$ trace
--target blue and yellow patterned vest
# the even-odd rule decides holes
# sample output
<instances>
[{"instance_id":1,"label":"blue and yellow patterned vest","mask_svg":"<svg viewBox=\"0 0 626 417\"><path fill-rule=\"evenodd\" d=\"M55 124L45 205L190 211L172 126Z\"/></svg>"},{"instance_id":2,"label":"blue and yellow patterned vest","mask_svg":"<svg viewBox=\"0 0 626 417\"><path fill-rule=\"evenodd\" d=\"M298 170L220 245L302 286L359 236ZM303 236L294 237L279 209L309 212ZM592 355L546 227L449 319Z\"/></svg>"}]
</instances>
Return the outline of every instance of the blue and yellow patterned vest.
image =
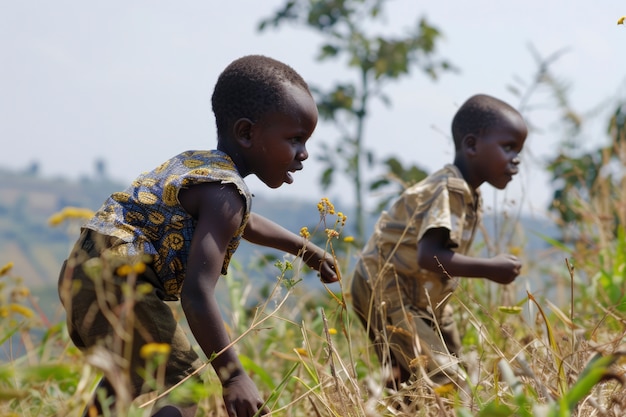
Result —
<instances>
[{"instance_id":1,"label":"blue and yellow patterned vest","mask_svg":"<svg viewBox=\"0 0 626 417\"><path fill-rule=\"evenodd\" d=\"M104 235L116 237L123 241L113 250L118 254L132 256L143 254L151 255L153 267L160 279L168 299L176 299L180 292L185 275L190 246L196 222L183 208L178 199L180 189L196 184L211 182L231 183L235 185L245 200L245 211L242 224L230 241L222 267L222 274L226 273L231 258L238 246L250 214L251 194L230 157L221 151L212 151L187 151L177 155L150 172L143 173L125 191L112 194L94 216L84 227L98 232Z\"/></svg>"}]
</instances>

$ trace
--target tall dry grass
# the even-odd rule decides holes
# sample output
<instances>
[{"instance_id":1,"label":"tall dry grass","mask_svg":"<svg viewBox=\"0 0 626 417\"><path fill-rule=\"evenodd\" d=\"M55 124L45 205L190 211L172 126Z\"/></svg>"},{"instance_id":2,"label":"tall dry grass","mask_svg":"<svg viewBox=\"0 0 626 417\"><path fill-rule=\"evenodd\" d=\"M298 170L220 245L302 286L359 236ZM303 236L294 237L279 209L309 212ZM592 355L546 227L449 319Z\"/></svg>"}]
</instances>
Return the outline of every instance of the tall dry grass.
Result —
<instances>
[{"instance_id":1,"label":"tall dry grass","mask_svg":"<svg viewBox=\"0 0 626 417\"><path fill-rule=\"evenodd\" d=\"M387 374L378 362L368 337L351 312L347 287L349 258L357 251L342 234L345 220L324 202L320 211L320 227L309 234L326 242L327 251L334 253L344 277L321 292L313 292L300 281L313 279L295 258L288 257L276 263L276 279L259 302L259 291L247 277L251 272L235 264L220 285L225 302L224 318L245 369L252 375L274 416L358 417L383 416L625 416L624 370L626 238L624 219L617 215L609 228L606 223L608 213L623 213L626 193L621 192L620 200L579 203L584 217L580 238L571 246L555 241L553 245L562 255L562 261L523 271L535 280L556 277L567 284L570 301L563 306L532 292L506 290L479 280L465 280L450 302L455 305L457 319L464 334L463 342L471 395L468 401L461 402L457 392L437 390L420 378L395 390L386 387ZM107 371L108 354L83 355L69 342L64 323L50 323L40 311L35 299L6 265L0 273L0 342L9 359L0 364L0 416L79 416L102 373ZM173 390L172 395L197 401L200 406L199 415L225 417L219 381L207 362L201 384L189 382ZM157 382L168 351L154 345L147 356L146 370ZM135 417L150 415L144 398L123 409L123 415ZM12 346L25 346L26 352L10 351Z\"/></svg>"}]
</instances>

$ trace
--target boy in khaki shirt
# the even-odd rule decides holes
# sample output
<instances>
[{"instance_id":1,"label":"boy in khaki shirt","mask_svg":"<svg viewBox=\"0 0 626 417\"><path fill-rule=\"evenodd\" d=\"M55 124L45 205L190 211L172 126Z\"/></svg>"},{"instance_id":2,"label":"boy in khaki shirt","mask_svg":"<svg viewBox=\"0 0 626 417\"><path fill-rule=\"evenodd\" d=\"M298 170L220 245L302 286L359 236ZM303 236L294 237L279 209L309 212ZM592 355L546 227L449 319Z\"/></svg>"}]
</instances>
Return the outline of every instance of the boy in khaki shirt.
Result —
<instances>
[{"instance_id":1,"label":"boy in khaki shirt","mask_svg":"<svg viewBox=\"0 0 626 417\"><path fill-rule=\"evenodd\" d=\"M365 247L356 266L351 288L354 309L368 332L382 363L393 367L395 383L407 382L421 365L436 385L451 383L463 386L462 372L459 366L461 339L448 301L458 284L459 277L484 278L502 284L510 284L519 274L522 265L514 255L500 254L491 258L467 257L481 216L480 184L486 182L499 189L504 189L518 171L519 157L527 135L527 127L520 113L501 100L485 95L474 95L459 108L452 121L452 133L455 145L455 164L450 164L407 189L388 211L383 212L376 224L374 232Z\"/></svg>"}]
</instances>

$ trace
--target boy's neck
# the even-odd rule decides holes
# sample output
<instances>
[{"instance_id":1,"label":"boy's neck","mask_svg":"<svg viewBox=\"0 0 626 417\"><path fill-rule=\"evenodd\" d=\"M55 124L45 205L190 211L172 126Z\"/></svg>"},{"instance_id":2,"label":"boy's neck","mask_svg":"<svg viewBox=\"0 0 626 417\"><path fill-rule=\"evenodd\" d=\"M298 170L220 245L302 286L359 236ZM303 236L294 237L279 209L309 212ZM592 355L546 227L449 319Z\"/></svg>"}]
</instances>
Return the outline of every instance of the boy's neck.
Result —
<instances>
[{"instance_id":1,"label":"boy's neck","mask_svg":"<svg viewBox=\"0 0 626 417\"><path fill-rule=\"evenodd\" d=\"M217 150L226 153L230 157L238 171L241 176L244 177L248 175L247 169L244 160L243 156L239 150L231 141L225 140L218 140Z\"/></svg>"},{"instance_id":2,"label":"boy's neck","mask_svg":"<svg viewBox=\"0 0 626 417\"><path fill-rule=\"evenodd\" d=\"M469 168L466 159L457 154L454 161L453 165L457 167L461 174L463 178L473 191L475 191L480 187L480 183L477 184L475 179L472 176Z\"/></svg>"}]
</instances>

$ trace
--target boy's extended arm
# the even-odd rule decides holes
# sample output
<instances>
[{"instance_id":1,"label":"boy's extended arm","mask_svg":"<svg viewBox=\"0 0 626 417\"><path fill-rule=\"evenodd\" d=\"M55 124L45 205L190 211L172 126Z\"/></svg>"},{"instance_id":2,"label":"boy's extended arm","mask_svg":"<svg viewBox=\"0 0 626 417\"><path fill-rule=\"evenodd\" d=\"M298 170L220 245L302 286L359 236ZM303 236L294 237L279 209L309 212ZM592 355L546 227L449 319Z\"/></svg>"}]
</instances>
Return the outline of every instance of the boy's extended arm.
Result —
<instances>
[{"instance_id":1,"label":"boy's extended arm","mask_svg":"<svg viewBox=\"0 0 626 417\"><path fill-rule=\"evenodd\" d=\"M180 192L179 198L184 208L198 221L192 240L187 266L187 272L181 294L181 303L191 331L202 349L209 358L223 350L211 363L223 385L223 394L227 411L230 417L253 416L261 407L263 402L255 385L243 369L236 353L232 347L225 349L231 342L224 326L215 295L215 286L221 274L221 269L228 244L241 223L243 214L243 201L241 196L233 186L218 184L205 184L193 186Z\"/></svg>"},{"instance_id":2,"label":"boy's extended arm","mask_svg":"<svg viewBox=\"0 0 626 417\"><path fill-rule=\"evenodd\" d=\"M263 246L270 247L296 255L301 256L308 266L319 271L322 281L326 283L336 282L338 279L335 269L334 261L331 256L322 249L302 237L295 234L272 221L256 213L251 213L249 220L244 231L243 237L249 242Z\"/></svg>"},{"instance_id":3,"label":"boy's extended arm","mask_svg":"<svg viewBox=\"0 0 626 417\"><path fill-rule=\"evenodd\" d=\"M453 252L447 245L449 241L449 230L442 228L435 228L427 231L418 243L417 259L420 267L438 273L446 273L451 276L472 277L482 277L501 284L507 284L515 280L521 270L521 263L516 256L508 254L500 254L491 258L473 257Z\"/></svg>"}]
</instances>

